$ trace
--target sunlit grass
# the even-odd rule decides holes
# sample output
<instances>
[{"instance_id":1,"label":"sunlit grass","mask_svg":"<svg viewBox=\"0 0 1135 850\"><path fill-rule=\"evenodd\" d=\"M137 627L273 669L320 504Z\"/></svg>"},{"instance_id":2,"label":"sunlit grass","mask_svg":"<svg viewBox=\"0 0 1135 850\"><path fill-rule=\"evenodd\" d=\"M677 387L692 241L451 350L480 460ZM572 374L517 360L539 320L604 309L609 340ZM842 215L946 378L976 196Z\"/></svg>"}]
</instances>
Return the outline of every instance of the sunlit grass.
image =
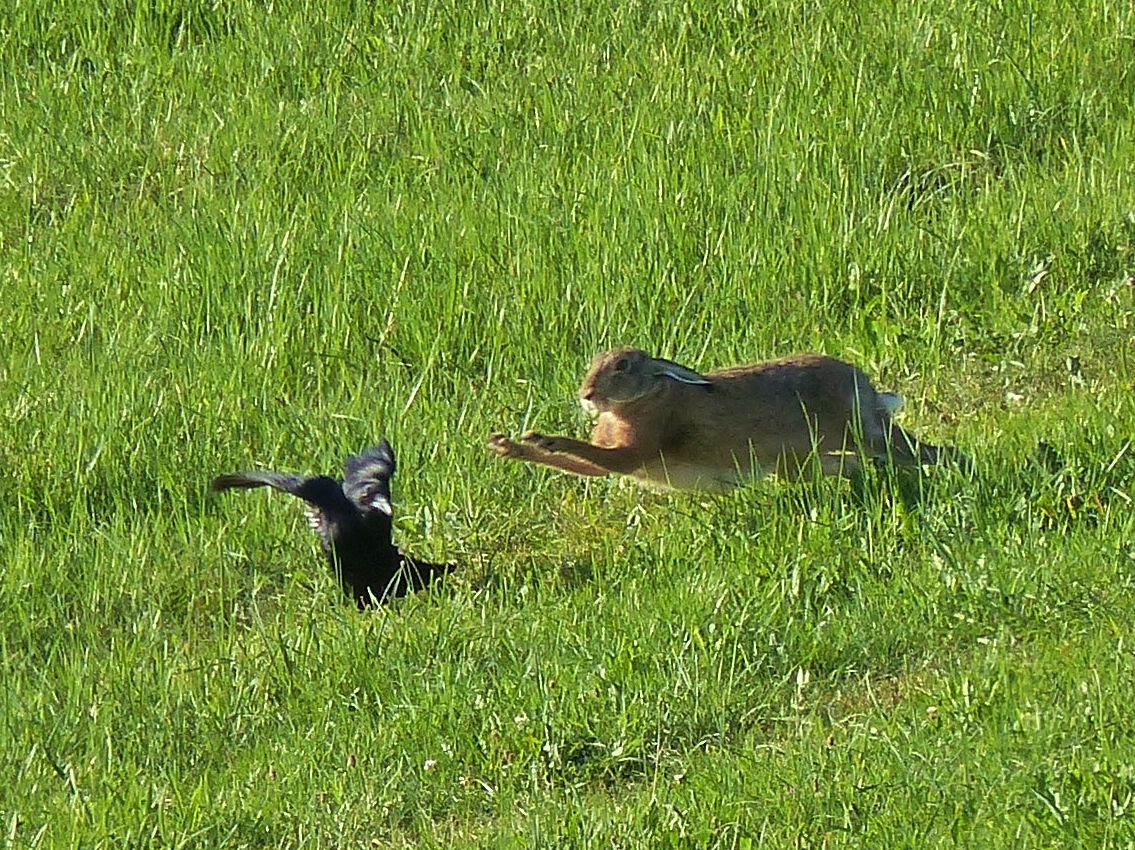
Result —
<instances>
[{"instance_id":1,"label":"sunlit grass","mask_svg":"<svg viewBox=\"0 0 1135 850\"><path fill-rule=\"evenodd\" d=\"M0 23L0 462L0 650L3 654L0 825L12 846L422 847L1129 846L1134 839L1131 729L1135 404L1132 400L1135 16L1126 6L730 3L543 8L529 4L170 3L20 4ZM482 446L492 430L586 432L573 393L593 352L630 343L705 369L813 348L854 361L906 399L903 426L973 455L978 474L870 475L863 482L763 483L726 496L657 495L612 480L584 481L494 459ZM412 552L464 565L443 587L365 615L343 603L296 504L284 498L210 499L211 475L252 465L323 473L383 435L399 452L397 541Z\"/></svg>"}]
</instances>

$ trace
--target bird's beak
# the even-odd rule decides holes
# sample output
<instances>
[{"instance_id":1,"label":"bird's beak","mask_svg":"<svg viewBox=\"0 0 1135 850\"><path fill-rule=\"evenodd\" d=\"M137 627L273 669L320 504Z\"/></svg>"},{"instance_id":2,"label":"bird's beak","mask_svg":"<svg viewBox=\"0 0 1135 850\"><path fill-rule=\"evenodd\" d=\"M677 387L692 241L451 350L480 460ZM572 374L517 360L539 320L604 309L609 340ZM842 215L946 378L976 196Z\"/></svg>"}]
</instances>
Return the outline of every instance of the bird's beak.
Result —
<instances>
[{"instance_id":1,"label":"bird's beak","mask_svg":"<svg viewBox=\"0 0 1135 850\"><path fill-rule=\"evenodd\" d=\"M380 495L375 495L371 501L371 507L382 512L388 516L393 516L393 511L392 506L390 501L387 497Z\"/></svg>"}]
</instances>

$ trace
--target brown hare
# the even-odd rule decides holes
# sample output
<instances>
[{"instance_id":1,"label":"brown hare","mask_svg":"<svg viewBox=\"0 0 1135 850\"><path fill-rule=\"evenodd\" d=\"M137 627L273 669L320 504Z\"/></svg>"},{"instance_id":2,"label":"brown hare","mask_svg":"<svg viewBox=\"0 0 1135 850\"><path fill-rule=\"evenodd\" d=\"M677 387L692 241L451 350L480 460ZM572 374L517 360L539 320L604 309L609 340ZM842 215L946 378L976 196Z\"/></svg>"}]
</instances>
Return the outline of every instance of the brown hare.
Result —
<instances>
[{"instance_id":1,"label":"brown hare","mask_svg":"<svg viewBox=\"0 0 1135 850\"><path fill-rule=\"evenodd\" d=\"M791 476L799 475L811 459L817 460L823 473L835 475L859 471L861 455L911 466L936 463L949 451L919 441L891 421L890 415L903 401L897 394L877 392L863 370L825 355L805 354L702 374L634 348L619 348L596 355L578 393L584 408L599 415L590 442L529 432L516 442L501 434L492 434L487 447L500 456L539 464L583 476L627 475L646 485L683 490L727 490L747 479L774 472ZM959 463L968 464L964 456L954 453Z\"/></svg>"}]
</instances>

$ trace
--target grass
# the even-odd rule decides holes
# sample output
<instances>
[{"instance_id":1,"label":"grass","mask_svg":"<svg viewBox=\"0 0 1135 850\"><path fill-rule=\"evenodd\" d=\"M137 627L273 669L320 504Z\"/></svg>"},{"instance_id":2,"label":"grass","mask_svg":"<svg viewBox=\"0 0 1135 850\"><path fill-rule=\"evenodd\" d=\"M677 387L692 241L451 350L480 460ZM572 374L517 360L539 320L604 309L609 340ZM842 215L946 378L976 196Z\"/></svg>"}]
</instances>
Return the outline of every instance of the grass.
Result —
<instances>
[{"instance_id":1,"label":"grass","mask_svg":"<svg viewBox=\"0 0 1135 850\"><path fill-rule=\"evenodd\" d=\"M584 5L113 0L101 7L21 0L0 24L0 462L0 651L3 657L0 823L8 845L24 847L1131 847L1135 840L1133 588L1135 225L1135 13L1123 3L768 2ZM903 424L975 456L978 475L873 476L862 485L763 483L726 496L662 495L501 462L482 449L491 430L585 431L573 392L594 351L629 342L703 369L811 348L853 360L908 399ZM464 564L444 587L365 615L342 603L294 504L261 494L215 499L205 493L212 474L251 465L324 472L384 434L400 453L398 541L411 551Z\"/></svg>"}]
</instances>

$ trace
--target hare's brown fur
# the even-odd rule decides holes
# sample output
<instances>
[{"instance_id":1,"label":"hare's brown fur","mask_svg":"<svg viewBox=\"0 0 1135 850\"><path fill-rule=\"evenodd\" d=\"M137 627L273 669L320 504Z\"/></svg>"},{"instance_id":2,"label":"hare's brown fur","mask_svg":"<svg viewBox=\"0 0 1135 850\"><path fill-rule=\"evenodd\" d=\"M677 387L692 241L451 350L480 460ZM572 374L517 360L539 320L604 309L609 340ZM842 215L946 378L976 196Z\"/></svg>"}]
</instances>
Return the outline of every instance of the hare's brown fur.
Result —
<instances>
[{"instance_id":1,"label":"hare's brown fur","mask_svg":"<svg viewBox=\"0 0 1135 850\"><path fill-rule=\"evenodd\" d=\"M824 355L805 354L702 374L634 348L620 348L597 355L579 391L582 404L599 412L590 443L563 436L547 436L530 431L517 443L500 434L490 437L489 449L501 455L589 477L619 473L653 486L687 490L726 490L744 479L772 472L796 476L814 458L825 474L839 474L860 468L860 454L906 465L937 464L942 450L913 438L889 419L900 398L876 391L866 374L855 366Z\"/></svg>"}]
</instances>

